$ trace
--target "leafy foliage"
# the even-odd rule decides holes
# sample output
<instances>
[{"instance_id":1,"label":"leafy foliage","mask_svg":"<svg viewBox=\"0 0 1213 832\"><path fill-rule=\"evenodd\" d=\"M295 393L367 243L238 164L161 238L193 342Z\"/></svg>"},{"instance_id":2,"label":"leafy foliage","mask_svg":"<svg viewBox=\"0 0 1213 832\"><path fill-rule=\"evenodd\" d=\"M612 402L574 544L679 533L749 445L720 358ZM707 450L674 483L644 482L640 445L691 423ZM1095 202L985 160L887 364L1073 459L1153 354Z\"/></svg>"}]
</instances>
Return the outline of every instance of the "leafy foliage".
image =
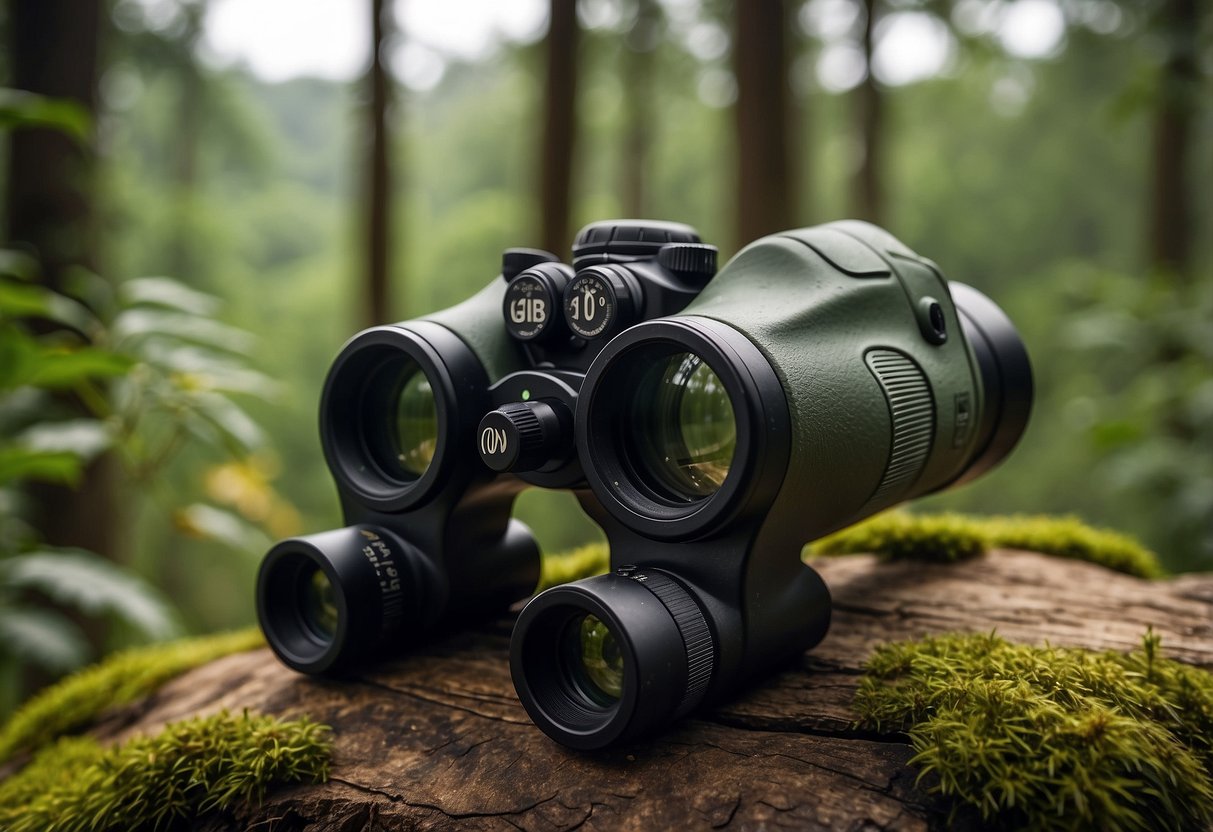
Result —
<instances>
[{"instance_id":1,"label":"leafy foliage","mask_svg":"<svg viewBox=\"0 0 1213 832\"><path fill-rule=\"evenodd\" d=\"M916 753L913 761L931 788L975 809L987 825L998 828L1134 830L1207 828L1213 820L1213 674L1162 657L1159 637L1147 631L1141 649L1128 654L1011 644L993 635L953 635L881 646L870 659L853 704L862 725L877 731L906 731Z\"/></svg>"},{"instance_id":2,"label":"leafy foliage","mask_svg":"<svg viewBox=\"0 0 1213 832\"><path fill-rule=\"evenodd\" d=\"M261 801L269 785L285 783L322 782L327 778L331 747L327 728L305 718L288 721L247 713L237 717L225 713L171 724L157 735L135 738L108 750L90 737L64 739L40 752L24 770L0 783L0 826L11 832L33 832L52 828L61 832L119 830L164 829L208 811L234 808L240 803Z\"/></svg>"},{"instance_id":3,"label":"leafy foliage","mask_svg":"<svg viewBox=\"0 0 1213 832\"><path fill-rule=\"evenodd\" d=\"M1144 578L1158 578L1164 573L1156 556L1130 537L1110 530L1093 528L1074 517L995 516L983 518L957 514L919 515L901 511L891 511L873 517L814 542L807 547L809 555L838 555L860 553L875 553L893 559L951 562L976 556L993 548L1016 548L1096 563L1113 570Z\"/></svg>"},{"instance_id":4,"label":"leafy foliage","mask_svg":"<svg viewBox=\"0 0 1213 832\"><path fill-rule=\"evenodd\" d=\"M113 654L101 662L63 679L42 691L23 705L0 730L0 762L12 758L15 754L39 749L54 739L91 722L104 711L130 703L157 689L167 681L192 668L229 654L257 648L265 642L256 628L226 634L206 636L167 643L133 648Z\"/></svg>"}]
</instances>

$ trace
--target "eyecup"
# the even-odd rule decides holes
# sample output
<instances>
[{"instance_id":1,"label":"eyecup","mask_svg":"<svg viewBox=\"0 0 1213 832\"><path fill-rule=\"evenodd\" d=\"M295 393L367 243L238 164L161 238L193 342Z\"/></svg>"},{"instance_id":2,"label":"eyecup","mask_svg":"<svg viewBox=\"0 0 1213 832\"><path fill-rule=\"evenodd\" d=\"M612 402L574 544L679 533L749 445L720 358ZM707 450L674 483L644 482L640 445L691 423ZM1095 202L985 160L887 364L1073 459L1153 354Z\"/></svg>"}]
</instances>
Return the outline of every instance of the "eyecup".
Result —
<instances>
[{"instance_id":1,"label":"eyecup","mask_svg":"<svg viewBox=\"0 0 1213 832\"><path fill-rule=\"evenodd\" d=\"M682 586L661 571L648 569L602 575L552 588L533 598L520 615L511 640L510 670L520 700L536 725L558 743L580 750L596 750L618 745L649 735L700 704L711 677L715 649L709 627L696 602ZM562 632L581 615L594 614L610 628L624 656L623 687L618 701L606 707L580 695L559 650Z\"/></svg>"},{"instance_id":2,"label":"eyecup","mask_svg":"<svg viewBox=\"0 0 1213 832\"><path fill-rule=\"evenodd\" d=\"M1034 394L1033 373L1025 344L1007 314L986 295L966 284L950 281L949 288L959 315L962 329L976 356L985 396L985 404L978 427L979 449L973 460L954 484L970 481L995 466L1013 450L1025 431L1030 416Z\"/></svg>"},{"instance_id":3,"label":"eyecup","mask_svg":"<svg viewBox=\"0 0 1213 832\"><path fill-rule=\"evenodd\" d=\"M268 552L258 572L256 604L259 622L269 644L281 661L297 671L312 674L335 674L348 670L382 650L388 640L398 641L400 632L417 626L419 583L414 549L394 534L379 526L359 525L281 541ZM321 569L333 587L338 618L332 639L319 638L306 623L300 606L299 582L313 567Z\"/></svg>"}]
</instances>

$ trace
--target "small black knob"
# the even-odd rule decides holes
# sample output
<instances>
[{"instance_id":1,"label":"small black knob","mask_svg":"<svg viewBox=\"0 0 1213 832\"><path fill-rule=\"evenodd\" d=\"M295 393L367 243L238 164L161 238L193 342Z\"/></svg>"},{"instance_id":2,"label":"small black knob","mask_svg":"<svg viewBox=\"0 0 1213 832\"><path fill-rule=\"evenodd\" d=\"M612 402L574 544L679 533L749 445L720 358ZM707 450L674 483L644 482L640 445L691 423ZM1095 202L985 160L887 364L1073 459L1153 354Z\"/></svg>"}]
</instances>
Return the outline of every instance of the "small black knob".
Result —
<instances>
[{"instance_id":1,"label":"small black knob","mask_svg":"<svg viewBox=\"0 0 1213 832\"><path fill-rule=\"evenodd\" d=\"M480 422L477 433L477 448L484 463L493 470L499 472L515 471L519 472L534 471L562 462L571 454L571 416L562 416L563 405L556 402L534 401L509 403L487 413Z\"/></svg>"},{"instance_id":2,"label":"small black knob","mask_svg":"<svg viewBox=\"0 0 1213 832\"><path fill-rule=\"evenodd\" d=\"M559 262L559 257L547 251L530 248L515 247L506 249L503 253L501 275L508 282L522 272L538 264L548 262Z\"/></svg>"},{"instance_id":3,"label":"small black knob","mask_svg":"<svg viewBox=\"0 0 1213 832\"><path fill-rule=\"evenodd\" d=\"M574 274L566 264L546 262L528 268L510 281L503 299L503 315L508 333L515 339L525 341L549 341L568 334L561 311L561 305L565 288Z\"/></svg>"},{"instance_id":4,"label":"small black knob","mask_svg":"<svg viewBox=\"0 0 1213 832\"><path fill-rule=\"evenodd\" d=\"M623 220L597 221L582 228L577 235L572 246L574 267L579 270L590 265L605 263L621 263L656 257L662 247L671 243L699 243L701 239L694 227L680 223L651 220Z\"/></svg>"},{"instance_id":5,"label":"small black knob","mask_svg":"<svg viewBox=\"0 0 1213 832\"><path fill-rule=\"evenodd\" d=\"M658 254L658 263L688 282L697 285L706 284L717 272L717 250L715 246L692 243L677 243L667 245L661 248Z\"/></svg>"}]
</instances>

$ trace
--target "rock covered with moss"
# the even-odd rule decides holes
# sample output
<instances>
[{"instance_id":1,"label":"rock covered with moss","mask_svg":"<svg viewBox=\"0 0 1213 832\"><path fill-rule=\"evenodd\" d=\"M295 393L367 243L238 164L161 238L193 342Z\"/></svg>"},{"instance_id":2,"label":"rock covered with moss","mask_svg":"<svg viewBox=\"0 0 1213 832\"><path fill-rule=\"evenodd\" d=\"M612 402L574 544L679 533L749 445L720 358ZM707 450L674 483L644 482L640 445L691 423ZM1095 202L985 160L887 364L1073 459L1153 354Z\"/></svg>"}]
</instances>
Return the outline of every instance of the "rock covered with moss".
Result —
<instances>
[{"instance_id":1,"label":"rock covered with moss","mask_svg":"<svg viewBox=\"0 0 1213 832\"><path fill-rule=\"evenodd\" d=\"M1123 830L1207 829L1213 821L1213 673L1161 657L1159 638L1147 632L1141 649L1127 654L1013 644L993 635L951 635L879 646L866 665L867 674L855 695L854 706L864 728L907 732L916 754L912 760L930 789L952 797L979 813L985 825L1000 828Z\"/></svg>"}]
</instances>

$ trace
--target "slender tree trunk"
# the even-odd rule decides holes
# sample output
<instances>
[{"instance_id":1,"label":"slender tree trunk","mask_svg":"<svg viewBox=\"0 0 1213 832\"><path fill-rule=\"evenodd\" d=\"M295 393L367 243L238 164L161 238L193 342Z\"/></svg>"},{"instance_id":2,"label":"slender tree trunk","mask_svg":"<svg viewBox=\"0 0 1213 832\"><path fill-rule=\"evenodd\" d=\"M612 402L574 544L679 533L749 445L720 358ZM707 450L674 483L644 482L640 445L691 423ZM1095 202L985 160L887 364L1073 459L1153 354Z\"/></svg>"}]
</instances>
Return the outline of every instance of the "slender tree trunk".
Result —
<instances>
[{"instance_id":1,"label":"slender tree trunk","mask_svg":"<svg viewBox=\"0 0 1213 832\"><path fill-rule=\"evenodd\" d=\"M391 11L389 0L371 0L372 22L372 59L369 73L370 101L368 114L371 142L366 165L366 217L367 241L366 281L363 314L363 325L371 326L387 322L392 311L389 282L391 202L390 134L387 117L391 99L391 87L386 64L387 58L385 53L391 24L389 18Z\"/></svg>"},{"instance_id":2,"label":"slender tree trunk","mask_svg":"<svg viewBox=\"0 0 1213 832\"><path fill-rule=\"evenodd\" d=\"M1153 131L1153 165L1149 234L1149 252L1151 265L1171 272L1182 279L1190 279L1192 272L1194 209L1187 173L1201 86L1198 58L1197 35L1200 23L1196 0L1166 0L1160 12L1160 26L1168 52L1162 71Z\"/></svg>"},{"instance_id":3,"label":"slender tree trunk","mask_svg":"<svg viewBox=\"0 0 1213 832\"><path fill-rule=\"evenodd\" d=\"M96 268L90 192L94 150L61 133L45 129L20 129L11 134L5 197L9 244L30 250L40 261L42 282L57 290L63 290L74 267ZM91 114L96 112L99 32L103 17L100 0L16 0L10 3L8 24L12 82L17 88L43 95L75 100ZM116 498L117 465L108 454L87 467L77 489L41 485L29 488L34 525L48 544L85 548L115 560L119 554L120 513ZM65 396L58 406L82 413L80 402Z\"/></svg>"},{"instance_id":4,"label":"slender tree trunk","mask_svg":"<svg viewBox=\"0 0 1213 832\"><path fill-rule=\"evenodd\" d=\"M543 248L556 253L566 252L571 244L570 217L573 161L576 141L576 102L578 27L576 15L576 0L550 0L550 21L546 44L547 63L545 108L539 178L540 182L541 242Z\"/></svg>"},{"instance_id":5,"label":"slender tree trunk","mask_svg":"<svg viewBox=\"0 0 1213 832\"><path fill-rule=\"evenodd\" d=\"M173 233L171 260L171 274L176 278L192 282L197 279L197 263L194 256L193 236L196 226L192 219L197 182L198 134L201 126L200 117L201 98L204 93L202 76L194 52L202 33L202 25L205 12L205 0L182 3L181 11L185 18L185 30L181 40L182 46L178 69L179 96L173 180L175 205L179 218Z\"/></svg>"},{"instance_id":6,"label":"slender tree trunk","mask_svg":"<svg viewBox=\"0 0 1213 832\"><path fill-rule=\"evenodd\" d=\"M878 224L884 221L884 158L883 149L884 107L883 92L877 84L873 71L874 38L873 33L877 16L878 0L863 0L865 15L863 41L866 75L856 92L857 119L863 156L855 178L853 196L853 211L856 217Z\"/></svg>"},{"instance_id":7,"label":"slender tree trunk","mask_svg":"<svg viewBox=\"0 0 1213 832\"><path fill-rule=\"evenodd\" d=\"M655 115L654 100L655 83L654 70L656 50L661 35L662 25L661 9L656 0L635 0L635 20L624 41L624 59L623 72L625 115L624 153L622 175L622 203L624 213L632 217L645 217L648 213L647 184Z\"/></svg>"},{"instance_id":8,"label":"slender tree trunk","mask_svg":"<svg viewBox=\"0 0 1213 832\"><path fill-rule=\"evenodd\" d=\"M796 179L792 154L794 125L792 99L789 81L789 51L787 43L786 8L783 0L747 0L736 3L736 35L733 56L739 96L735 107L737 146L737 199L736 231L738 244L745 244L760 236L791 227L796 213Z\"/></svg>"}]
</instances>

